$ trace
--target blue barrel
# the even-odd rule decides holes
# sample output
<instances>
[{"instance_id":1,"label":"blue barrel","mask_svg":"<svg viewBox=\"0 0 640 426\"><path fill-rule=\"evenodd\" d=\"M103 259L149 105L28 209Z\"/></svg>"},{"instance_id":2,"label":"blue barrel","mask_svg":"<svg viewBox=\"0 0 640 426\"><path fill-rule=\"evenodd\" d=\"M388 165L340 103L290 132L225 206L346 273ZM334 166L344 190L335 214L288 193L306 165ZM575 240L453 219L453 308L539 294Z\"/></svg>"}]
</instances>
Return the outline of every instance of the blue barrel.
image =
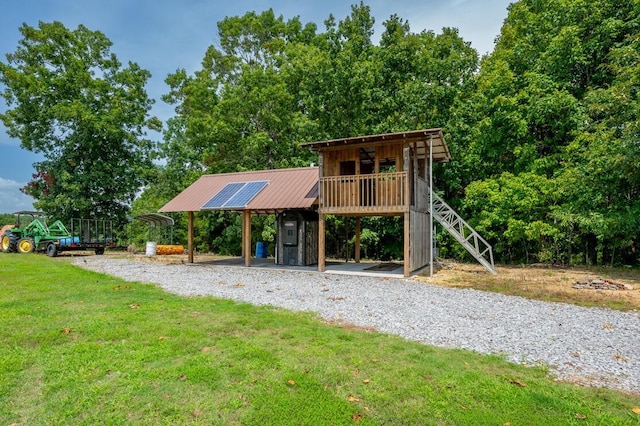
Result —
<instances>
[{"instance_id":1,"label":"blue barrel","mask_svg":"<svg viewBox=\"0 0 640 426\"><path fill-rule=\"evenodd\" d=\"M256 258L267 258L268 250L268 243L266 242L257 242L256 247Z\"/></svg>"},{"instance_id":2,"label":"blue barrel","mask_svg":"<svg viewBox=\"0 0 640 426\"><path fill-rule=\"evenodd\" d=\"M68 246L72 244L72 243L77 244L79 244L80 240L79 237L76 236L71 238L69 237L64 237L59 239L59 241L60 245L64 246Z\"/></svg>"}]
</instances>

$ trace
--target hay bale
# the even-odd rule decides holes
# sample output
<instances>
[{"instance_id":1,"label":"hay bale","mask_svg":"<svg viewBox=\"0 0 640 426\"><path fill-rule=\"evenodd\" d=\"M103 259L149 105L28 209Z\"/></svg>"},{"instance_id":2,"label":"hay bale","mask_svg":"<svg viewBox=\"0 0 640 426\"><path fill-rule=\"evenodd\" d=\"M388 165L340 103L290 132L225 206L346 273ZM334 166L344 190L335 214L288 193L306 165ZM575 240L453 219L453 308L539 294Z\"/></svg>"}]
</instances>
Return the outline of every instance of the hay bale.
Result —
<instances>
[{"instance_id":1,"label":"hay bale","mask_svg":"<svg viewBox=\"0 0 640 426\"><path fill-rule=\"evenodd\" d=\"M184 254L185 249L183 245L157 245L156 250L156 254L159 255L173 255Z\"/></svg>"}]
</instances>

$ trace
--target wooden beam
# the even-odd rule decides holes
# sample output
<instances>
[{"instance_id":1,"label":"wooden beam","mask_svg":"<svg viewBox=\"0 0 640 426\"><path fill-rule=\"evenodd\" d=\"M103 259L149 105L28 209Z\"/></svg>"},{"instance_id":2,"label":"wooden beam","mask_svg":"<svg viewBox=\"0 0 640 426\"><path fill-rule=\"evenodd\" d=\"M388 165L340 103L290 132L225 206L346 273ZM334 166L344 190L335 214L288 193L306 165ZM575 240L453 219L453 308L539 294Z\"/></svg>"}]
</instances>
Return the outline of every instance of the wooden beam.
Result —
<instances>
[{"instance_id":1,"label":"wooden beam","mask_svg":"<svg viewBox=\"0 0 640 426\"><path fill-rule=\"evenodd\" d=\"M194 263L194 212L192 211L187 212L188 218L188 263Z\"/></svg>"},{"instance_id":2,"label":"wooden beam","mask_svg":"<svg viewBox=\"0 0 640 426\"><path fill-rule=\"evenodd\" d=\"M241 257L245 258L245 245L246 233L245 235L246 230L245 228L244 215L242 220L241 235Z\"/></svg>"},{"instance_id":3,"label":"wooden beam","mask_svg":"<svg viewBox=\"0 0 640 426\"><path fill-rule=\"evenodd\" d=\"M319 213L318 232L318 272L325 272L325 218L323 213Z\"/></svg>"},{"instance_id":4,"label":"wooden beam","mask_svg":"<svg viewBox=\"0 0 640 426\"><path fill-rule=\"evenodd\" d=\"M251 266L251 210L243 210L243 250L245 261L245 266Z\"/></svg>"},{"instance_id":5,"label":"wooden beam","mask_svg":"<svg viewBox=\"0 0 640 426\"><path fill-rule=\"evenodd\" d=\"M360 217L356 217L355 228L355 250L354 257L355 263L360 263L361 248L360 245L361 223L361 219Z\"/></svg>"},{"instance_id":6,"label":"wooden beam","mask_svg":"<svg viewBox=\"0 0 640 426\"><path fill-rule=\"evenodd\" d=\"M318 272L325 272L325 216L323 210L324 198L325 196L321 182L324 175L324 158L323 153L319 152L318 155L319 179L319 204L320 208L319 211L318 234Z\"/></svg>"}]
</instances>

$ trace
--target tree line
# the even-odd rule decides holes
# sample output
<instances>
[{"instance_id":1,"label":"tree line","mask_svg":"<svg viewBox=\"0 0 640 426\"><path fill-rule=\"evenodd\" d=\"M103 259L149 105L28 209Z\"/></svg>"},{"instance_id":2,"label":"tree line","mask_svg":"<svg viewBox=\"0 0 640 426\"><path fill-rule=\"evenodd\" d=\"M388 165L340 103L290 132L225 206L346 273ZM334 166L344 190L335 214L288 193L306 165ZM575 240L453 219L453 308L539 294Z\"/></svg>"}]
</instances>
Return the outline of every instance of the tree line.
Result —
<instances>
[{"instance_id":1,"label":"tree line","mask_svg":"<svg viewBox=\"0 0 640 426\"><path fill-rule=\"evenodd\" d=\"M162 123L149 115L152 101L143 89L150 75L133 62L123 67L112 52L107 37L82 26L70 31L60 23L21 26L23 41L0 68L8 110L0 115L10 135L21 140L22 147L45 155L24 191L35 198L37 208L64 217L99 215L124 221L128 214L155 211L203 174L304 166L316 161L314 154L299 146L304 142L442 126L453 160L434 169L435 188L492 244L497 261L637 265L640 234L640 162L638 90L640 82L639 8L634 1L554 1L522 0L511 4L493 52L482 58L453 28L412 33L408 21L394 14L383 22L383 32L374 44L374 18L365 3L353 5L349 15L340 20L329 15L321 31L315 24L275 15L272 10L224 18L217 26L219 42L204 52L200 68L191 74L180 68L166 78L167 91L162 100L174 106L176 112L165 124L161 142L150 141L145 132L159 129ZM200 250L233 253L240 251L240 222L236 214L198 213L196 244ZM368 257L401 258L396 231L400 225L392 218L367 218L363 223L363 244ZM328 246L336 255L348 256L353 224L345 217L329 221ZM255 219L255 240L273 240L275 224L272 216ZM464 257L463 250L443 233L437 234L442 256ZM176 239L185 238L184 215L177 215Z\"/></svg>"}]
</instances>

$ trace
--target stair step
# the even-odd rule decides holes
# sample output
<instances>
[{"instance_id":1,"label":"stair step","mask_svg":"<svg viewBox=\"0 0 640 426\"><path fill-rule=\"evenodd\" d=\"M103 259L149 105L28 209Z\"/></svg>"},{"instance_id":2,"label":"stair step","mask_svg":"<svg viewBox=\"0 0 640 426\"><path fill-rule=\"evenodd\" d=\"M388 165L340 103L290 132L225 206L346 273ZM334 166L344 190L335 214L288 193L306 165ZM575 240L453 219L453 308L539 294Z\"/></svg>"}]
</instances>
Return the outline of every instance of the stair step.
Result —
<instances>
[{"instance_id":1,"label":"stair step","mask_svg":"<svg viewBox=\"0 0 640 426\"><path fill-rule=\"evenodd\" d=\"M433 209L434 217L459 243L465 247L470 254L492 274L496 274L492 252L492 247L441 198L436 194L432 192L433 200Z\"/></svg>"}]
</instances>

